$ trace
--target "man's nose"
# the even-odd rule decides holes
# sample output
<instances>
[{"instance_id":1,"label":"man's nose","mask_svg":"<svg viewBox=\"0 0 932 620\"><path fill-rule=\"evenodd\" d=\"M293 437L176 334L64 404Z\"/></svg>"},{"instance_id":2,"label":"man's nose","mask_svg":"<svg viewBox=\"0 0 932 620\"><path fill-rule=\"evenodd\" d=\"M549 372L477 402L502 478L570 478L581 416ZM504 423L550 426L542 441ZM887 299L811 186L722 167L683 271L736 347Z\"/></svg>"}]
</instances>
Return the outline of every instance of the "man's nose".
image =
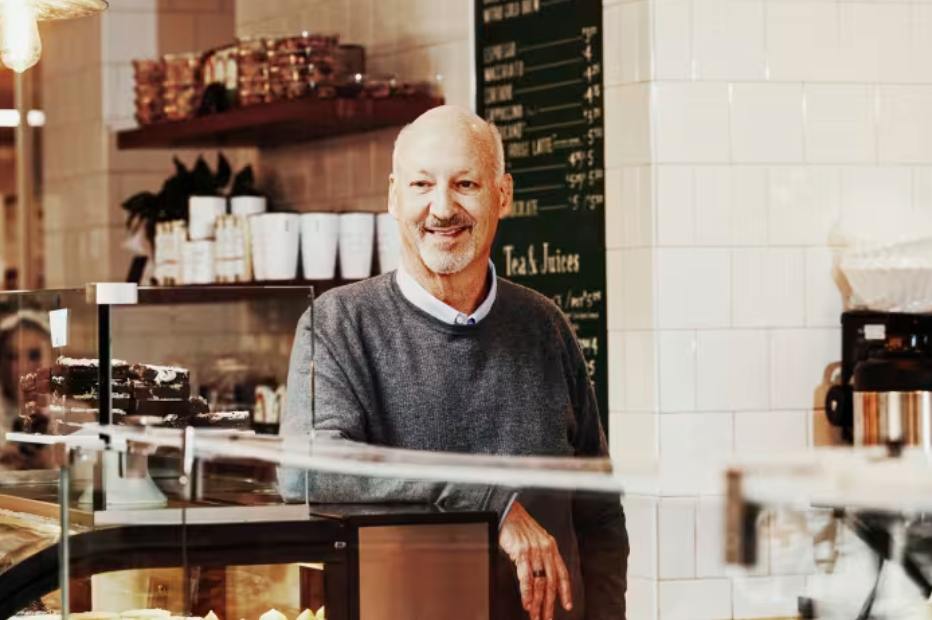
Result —
<instances>
[{"instance_id":1,"label":"man's nose","mask_svg":"<svg viewBox=\"0 0 932 620\"><path fill-rule=\"evenodd\" d=\"M440 219L445 219L453 215L457 208L455 200L449 187L439 187L431 206L431 214Z\"/></svg>"}]
</instances>

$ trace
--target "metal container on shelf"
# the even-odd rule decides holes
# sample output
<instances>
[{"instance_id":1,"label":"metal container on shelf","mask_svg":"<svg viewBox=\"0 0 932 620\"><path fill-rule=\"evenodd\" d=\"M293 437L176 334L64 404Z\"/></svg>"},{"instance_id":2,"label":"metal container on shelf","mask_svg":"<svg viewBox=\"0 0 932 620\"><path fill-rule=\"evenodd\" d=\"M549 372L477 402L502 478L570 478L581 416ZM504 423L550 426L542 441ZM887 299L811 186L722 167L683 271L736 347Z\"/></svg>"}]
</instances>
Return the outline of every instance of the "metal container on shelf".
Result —
<instances>
[{"instance_id":1,"label":"metal container on shelf","mask_svg":"<svg viewBox=\"0 0 932 620\"><path fill-rule=\"evenodd\" d=\"M185 53L183 54L170 54L164 56L165 72L165 82L167 86L184 84L185 85L199 83L202 77L203 63L203 59L201 53Z\"/></svg>"},{"instance_id":2,"label":"metal container on shelf","mask_svg":"<svg viewBox=\"0 0 932 620\"><path fill-rule=\"evenodd\" d=\"M854 443L858 446L871 446L880 445L920 447L932 453L932 359L911 347L896 347L891 349L886 349L857 364L852 381L853 393Z\"/></svg>"},{"instance_id":3,"label":"metal container on shelf","mask_svg":"<svg viewBox=\"0 0 932 620\"><path fill-rule=\"evenodd\" d=\"M165 67L162 60L133 59L136 118L141 125L151 124L164 119L164 91Z\"/></svg>"},{"instance_id":4,"label":"metal container on shelf","mask_svg":"<svg viewBox=\"0 0 932 620\"><path fill-rule=\"evenodd\" d=\"M336 93L335 84L338 44L338 37L322 35L309 35L305 33L299 36L285 37L272 40L269 46L269 80L272 100L295 99L310 95L314 95L323 98L332 98Z\"/></svg>"},{"instance_id":5,"label":"metal container on shelf","mask_svg":"<svg viewBox=\"0 0 932 620\"><path fill-rule=\"evenodd\" d=\"M238 38L237 45L237 95L238 105L247 106L265 103L269 100L269 40L263 37Z\"/></svg>"},{"instance_id":6,"label":"metal container on shelf","mask_svg":"<svg viewBox=\"0 0 932 620\"><path fill-rule=\"evenodd\" d=\"M224 104L225 109L237 105L237 96L239 83L238 56L238 45L235 43L212 50L204 56L203 81L205 89L218 83L224 89L226 100Z\"/></svg>"}]
</instances>

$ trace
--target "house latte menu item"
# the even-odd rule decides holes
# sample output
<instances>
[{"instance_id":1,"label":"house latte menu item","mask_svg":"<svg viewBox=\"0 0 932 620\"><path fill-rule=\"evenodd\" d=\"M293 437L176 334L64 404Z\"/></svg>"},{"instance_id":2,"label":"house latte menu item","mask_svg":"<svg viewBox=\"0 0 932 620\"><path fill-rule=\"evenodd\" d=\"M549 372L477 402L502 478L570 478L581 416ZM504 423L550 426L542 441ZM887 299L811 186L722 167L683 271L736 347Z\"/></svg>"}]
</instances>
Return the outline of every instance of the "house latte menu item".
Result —
<instances>
[{"instance_id":1,"label":"house latte menu item","mask_svg":"<svg viewBox=\"0 0 932 620\"><path fill-rule=\"evenodd\" d=\"M515 183L513 214L501 223L492 256L500 275L547 295L565 312L575 329L596 389L603 425L607 426L607 359L603 70L602 53L602 6L600 0L475 0L476 112L498 127L504 142L507 168Z\"/></svg>"}]
</instances>

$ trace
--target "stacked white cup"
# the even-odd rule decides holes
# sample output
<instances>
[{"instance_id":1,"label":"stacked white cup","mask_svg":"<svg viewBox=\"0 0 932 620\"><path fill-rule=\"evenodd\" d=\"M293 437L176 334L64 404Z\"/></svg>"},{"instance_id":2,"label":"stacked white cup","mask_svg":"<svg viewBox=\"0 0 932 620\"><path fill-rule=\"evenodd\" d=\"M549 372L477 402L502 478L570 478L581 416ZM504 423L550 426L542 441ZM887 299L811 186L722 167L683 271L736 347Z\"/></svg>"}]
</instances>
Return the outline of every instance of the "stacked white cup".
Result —
<instances>
[{"instance_id":1,"label":"stacked white cup","mask_svg":"<svg viewBox=\"0 0 932 620\"><path fill-rule=\"evenodd\" d=\"M390 213L380 213L377 217L377 242L380 271L383 274L397 269L400 260L401 244L401 239L398 224L394 218Z\"/></svg>"},{"instance_id":2,"label":"stacked white cup","mask_svg":"<svg viewBox=\"0 0 932 620\"><path fill-rule=\"evenodd\" d=\"M247 217L258 214L265 213L267 209L267 202L265 197L255 196L235 196L230 199L231 211L232 215L240 217Z\"/></svg>"},{"instance_id":3,"label":"stacked white cup","mask_svg":"<svg viewBox=\"0 0 932 620\"><path fill-rule=\"evenodd\" d=\"M345 213L340 215L339 240L339 254L342 278L349 280L357 280L366 278L371 275L371 267L373 252L375 225L375 216L371 213Z\"/></svg>"},{"instance_id":4,"label":"stacked white cup","mask_svg":"<svg viewBox=\"0 0 932 620\"><path fill-rule=\"evenodd\" d=\"M261 213L249 217L252 249L254 276L257 281L278 281L295 279L297 275L298 256L300 233L300 215L288 213Z\"/></svg>"},{"instance_id":5,"label":"stacked white cup","mask_svg":"<svg viewBox=\"0 0 932 620\"><path fill-rule=\"evenodd\" d=\"M329 280L335 278L336 272L336 263L340 226L340 215L333 213L306 213L301 216L301 247L303 264L304 278L308 280Z\"/></svg>"},{"instance_id":6,"label":"stacked white cup","mask_svg":"<svg viewBox=\"0 0 932 620\"><path fill-rule=\"evenodd\" d=\"M226 198L214 196L192 196L189 200L189 240L194 241L208 240L214 238L216 220L226 213Z\"/></svg>"}]
</instances>

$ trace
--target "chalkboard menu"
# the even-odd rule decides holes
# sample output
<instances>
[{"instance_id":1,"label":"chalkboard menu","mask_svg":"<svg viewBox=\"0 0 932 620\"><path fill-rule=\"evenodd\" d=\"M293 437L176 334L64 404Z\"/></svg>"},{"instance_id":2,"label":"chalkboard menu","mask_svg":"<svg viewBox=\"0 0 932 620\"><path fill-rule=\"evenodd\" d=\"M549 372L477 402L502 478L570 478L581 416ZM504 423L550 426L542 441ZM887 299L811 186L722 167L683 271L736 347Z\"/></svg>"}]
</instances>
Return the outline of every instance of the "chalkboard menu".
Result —
<instances>
[{"instance_id":1,"label":"chalkboard menu","mask_svg":"<svg viewBox=\"0 0 932 620\"><path fill-rule=\"evenodd\" d=\"M504 140L507 170L514 176L514 214L501 222L492 256L500 275L547 295L563 310L573 324L596 389L603 425L607 428L607 358L603 75L601 0L475 0L476 113L497 125Z\"/></svg>"}]
</instances>

